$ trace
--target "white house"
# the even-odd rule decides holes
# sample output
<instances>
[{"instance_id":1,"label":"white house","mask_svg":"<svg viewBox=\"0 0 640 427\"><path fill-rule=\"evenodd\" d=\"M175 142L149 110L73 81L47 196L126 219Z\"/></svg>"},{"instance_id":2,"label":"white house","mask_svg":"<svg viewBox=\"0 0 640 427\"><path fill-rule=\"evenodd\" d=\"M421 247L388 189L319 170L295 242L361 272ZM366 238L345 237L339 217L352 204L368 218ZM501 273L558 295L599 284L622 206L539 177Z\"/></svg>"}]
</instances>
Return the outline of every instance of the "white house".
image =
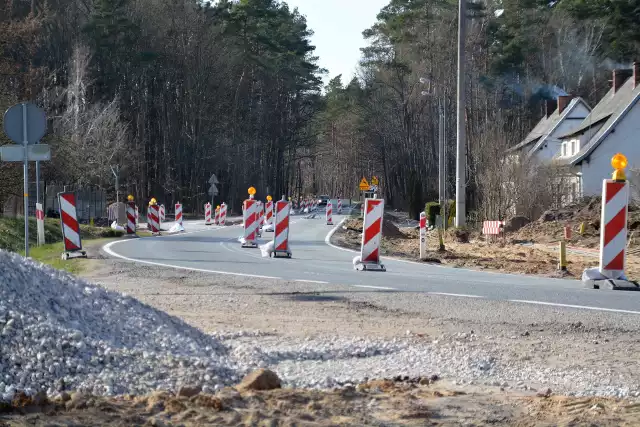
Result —
<instances>
[{"instance_id":1,"label":"white house","mask_svg":"<svg viewBox=\"0 0 640 427\"><path fill-rule=\"evenodd\" d=\"M578 197L601 195L603 179L610 178L612 173L611 159L618 151L627 157L629 164L627 175L632 181L639 178L640 162L640 93L640 63L634 63L633 69L625 70L615 70L613 74L612 87L580 125L561 136L562 142L555 159L558 164L569 167L569 179L572 189L571 199Z\"/></svg>"},{"instance_id":2,"label":"white house","mask_svg":"<svg viewBox=\"0 0 640 427\"><path fill-rule=\"evenodd\" d=\"M560 150L562 142L559 137L577 126L588 116L591 110L589 106L582 98L569 95L560 95L557 100L546 100L545 114L527 136L518 144L508 150L507 154L513 155L518 154L527 159L532 159L544 164L549 163L557 154Z\"/></svg>"}]
</instances>

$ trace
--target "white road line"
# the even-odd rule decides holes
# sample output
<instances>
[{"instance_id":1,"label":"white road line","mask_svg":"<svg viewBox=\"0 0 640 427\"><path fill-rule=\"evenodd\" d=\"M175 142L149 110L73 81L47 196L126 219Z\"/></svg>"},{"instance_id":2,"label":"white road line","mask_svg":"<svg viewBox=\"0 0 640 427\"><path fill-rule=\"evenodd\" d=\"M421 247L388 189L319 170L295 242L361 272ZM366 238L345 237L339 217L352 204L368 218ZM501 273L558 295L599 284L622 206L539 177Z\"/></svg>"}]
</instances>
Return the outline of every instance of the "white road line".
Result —
<instances>
[{"instance_id":1,"label":"white road line","mask_svg":"<svg viewBox=\"0 0 640 427\"><path fill-rule=\"evenodd\" d=\"M320 284L329 284L329 282L323 281L309 280L301 279L297 279L293 281L298 282L311 283Z\"/></svg>"},{"instance_id":2,"label":"white road line","mask_svg":"<svg viewBox=\"0 0 640 427\"><path fill-rule=\"evenodd\" d=\"M426 293L432 295L451 296L456 297L475 298L486 298L483 296L476 295L462 294L453 293L437 292L428 292Z\"/></svg>"},{"instance_id":3,"label":"white road line","mask_svg":"<svg viewBox=\"0 0 640 427\"><path fill-rule=\"evenodd\" d=\"M396 288L386 287L377 286L361 285L352 285L353 287L364 288L374 289L385 290L397 290Z\"/></svg>"},{"instance_id":4,"label":"white road line","mask_svg":"<svg viewBox=\"0 0 640 427\"><path fill-rule=\"evenodd\" d=\"M218 274L234 276L270 279L276 279L280 280L283 278L279 277L240 273L203 269L192 267L178 266L170 264L142 260L131 258L115 253L111 248L112 245L133 240L124 240L122 241L117 241L106 244L102 249L108 254L113 257L129 261L151 265L177 269Z\"/></svg>"},{"instance_id":5,"label":"white road line","mask_svg":"<svg viewBox=\"0 0 640 427\"><path fill-rule=\"evenodd\" d=\"M549 306L553 306L567 308L572 308L599 311L630 314L635 314L640 315L640 311L635 311L618 309L604 308L588 306L577 305L556 303L537 301L523 300L507 300L510 302L522 303L529 304Z\"/></svg>"}]
</instances>

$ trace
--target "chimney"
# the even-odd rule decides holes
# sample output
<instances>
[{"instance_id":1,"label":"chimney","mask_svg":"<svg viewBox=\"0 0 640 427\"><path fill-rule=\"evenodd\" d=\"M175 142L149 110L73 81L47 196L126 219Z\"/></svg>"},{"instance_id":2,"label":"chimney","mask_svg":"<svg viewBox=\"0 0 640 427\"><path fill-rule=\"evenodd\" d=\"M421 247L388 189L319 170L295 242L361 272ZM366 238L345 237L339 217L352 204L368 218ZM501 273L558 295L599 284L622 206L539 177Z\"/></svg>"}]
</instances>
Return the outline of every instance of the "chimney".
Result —
<instances>
[{"instance_id":1,"label":"chimney","mask_svg":"<svg viewBox=\"0 0 640 427\"><path fill-rule=\"evenodd\" d=\"M613 90L615 95L619 88L623 85L627 78L631 76L634 70L628 69L614 69L613 72Z\"/></svg>"},{"instance_id":2,"label":"chimney","mask_svg":"<svg viewBox=\"0 0 640 427\"><path fill-rule=\"evenodd\" d=\"M569 104L574 97L572 96L574 95L560 95L562 96L558 96L558 101L557 99L558 107L558 114L562 114L565 109Z\"/></svg>"},{"instance_id":3,"label":"chimney","mask_svg":"<svg viewBox=\"0 0 640 427\"><path fill-rule=\"evenodd\" d=\"M551 116L555 110L557 106L557 104L556 100L546 100L545 103L545 114L547 118Z\"/></svg>"},{"instance_id":4,"label":"chimney","mask_svg":"<svg viewBox=\"0 0 640 427\"><path fill-rule=\"evenodd\" d=\"M640 86L640 62L637 61L633 63L633 70L634 86L634 90L639 84Z\"/></svg>"}]
</instances>

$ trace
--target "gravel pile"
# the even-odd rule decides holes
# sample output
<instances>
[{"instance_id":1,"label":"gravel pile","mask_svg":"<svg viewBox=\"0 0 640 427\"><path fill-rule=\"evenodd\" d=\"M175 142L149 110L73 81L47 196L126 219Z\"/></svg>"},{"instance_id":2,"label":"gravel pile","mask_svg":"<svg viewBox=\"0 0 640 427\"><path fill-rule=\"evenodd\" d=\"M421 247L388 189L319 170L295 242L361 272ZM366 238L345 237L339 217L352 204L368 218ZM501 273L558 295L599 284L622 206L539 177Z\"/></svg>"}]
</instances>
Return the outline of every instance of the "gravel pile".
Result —
<instances>
[{"instance_id":1,"label":"gravel pile","mask_svg":"<svg viewBox=\"0 0 640 427\"><path fill-rule=\"evenodd\" d=\"M12 253L0 251L0 400L10 400L18 389L30 394L45 390L51 396L66 390L78 390L100 395L131 393L146 393L156 389L176 389L184 384L198 383L214 389L237 381L244 373L230 362L227 348L220 339L207 335L177 319L141 303L136 299L106 290Z\"/></svg>"}]
</instances>

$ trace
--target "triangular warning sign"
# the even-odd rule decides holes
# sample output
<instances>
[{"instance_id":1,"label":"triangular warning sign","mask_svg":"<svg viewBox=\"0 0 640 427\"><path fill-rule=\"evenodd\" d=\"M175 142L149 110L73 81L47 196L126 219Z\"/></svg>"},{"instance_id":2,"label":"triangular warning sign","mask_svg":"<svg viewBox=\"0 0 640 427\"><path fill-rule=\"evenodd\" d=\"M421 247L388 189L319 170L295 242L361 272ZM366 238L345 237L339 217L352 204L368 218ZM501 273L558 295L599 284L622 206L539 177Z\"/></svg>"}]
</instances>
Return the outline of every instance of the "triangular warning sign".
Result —
<instances>
[{"instance_id":1,"label":"triangular warning sign","mask_svg":"<svg viewBox=\"0 0 640 427\"><path fill-rule=\"evenodd\" d=\"M365 191L369 190L369 185L365 177L364 176L360 182L359 187L361 191Z\"/></svg>"}]
</instances>

